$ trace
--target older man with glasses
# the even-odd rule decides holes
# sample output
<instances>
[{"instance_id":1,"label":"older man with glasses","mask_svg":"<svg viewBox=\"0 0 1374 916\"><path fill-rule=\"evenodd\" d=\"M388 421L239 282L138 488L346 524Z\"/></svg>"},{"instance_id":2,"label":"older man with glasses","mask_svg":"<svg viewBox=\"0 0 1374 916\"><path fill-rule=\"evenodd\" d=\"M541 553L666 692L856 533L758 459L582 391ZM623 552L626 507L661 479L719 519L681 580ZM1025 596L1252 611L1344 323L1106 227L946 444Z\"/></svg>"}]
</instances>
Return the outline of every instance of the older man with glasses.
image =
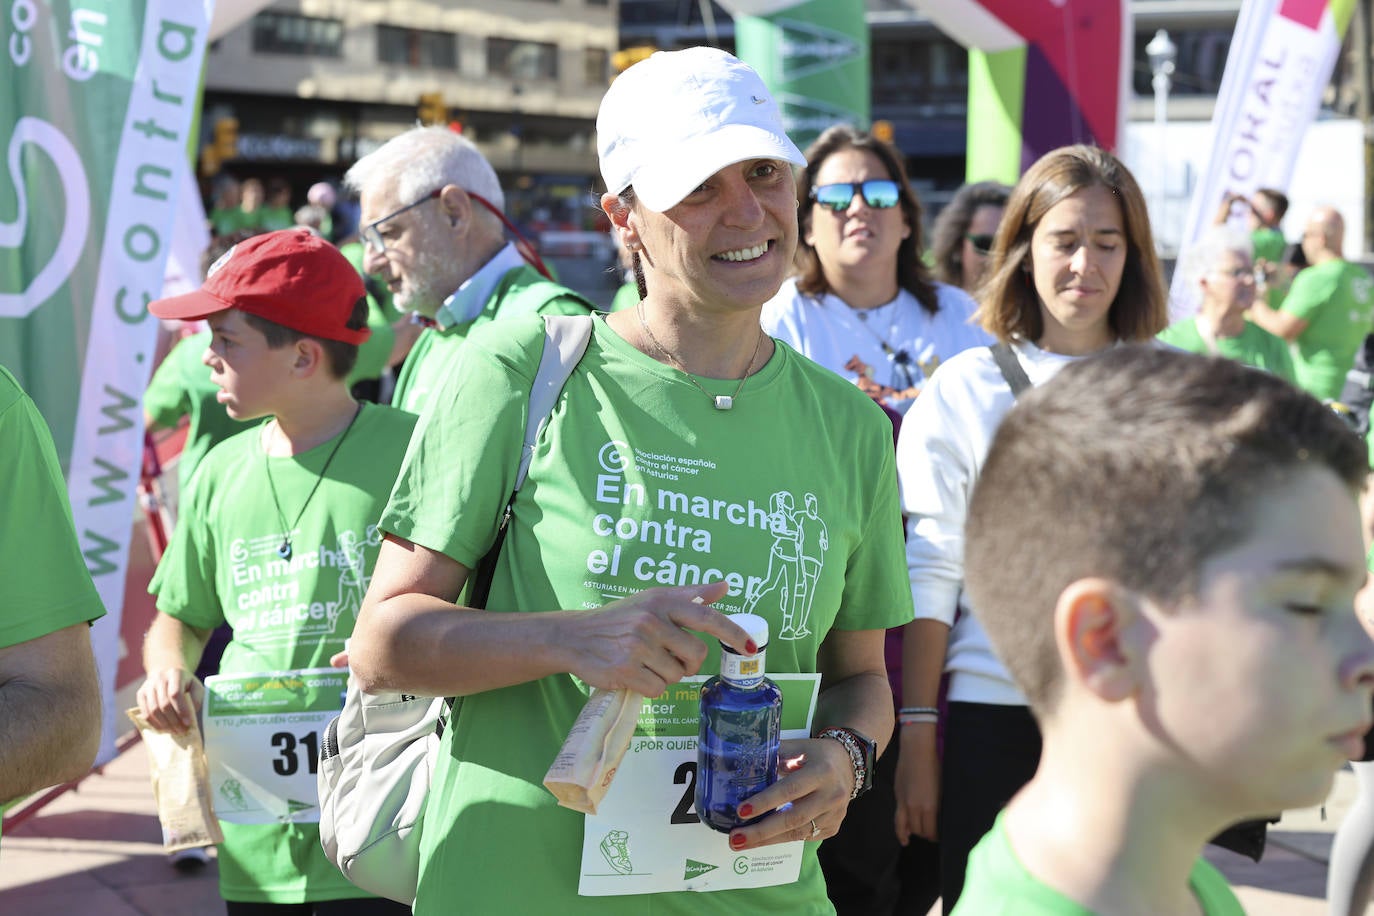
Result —
<instances>
[{"instance_id":1,"label":"older man with glasses","mask_svg":"<svg viewBox=\"0 0 1374 916\"><path fill-rule=\"evenodd\" d=\"M528 264L515 243L506 241L505 229L515 230L503 214L504 195L492 166L471 142L441 126L410 129L358 161L345 176L346 185L359 194L362 211L359 234L365 248L364 269L385 279L398 309L416 313L426 327L404 362L391 404L418 414L454 359L471 328L491 320L527 314L586 314L595 307L572 291L552 281L535 254Z\"/></svg>"}]
</instances>

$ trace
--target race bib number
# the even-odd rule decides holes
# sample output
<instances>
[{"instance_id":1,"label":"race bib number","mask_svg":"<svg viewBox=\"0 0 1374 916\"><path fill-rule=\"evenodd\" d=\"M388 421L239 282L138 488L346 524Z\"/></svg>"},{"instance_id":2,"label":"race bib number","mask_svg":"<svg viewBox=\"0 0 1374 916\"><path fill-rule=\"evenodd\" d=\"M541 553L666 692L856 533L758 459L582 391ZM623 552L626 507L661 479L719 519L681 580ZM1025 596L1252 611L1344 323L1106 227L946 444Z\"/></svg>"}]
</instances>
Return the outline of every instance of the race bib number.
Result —
<instances>
[{"instance_id":1,"label":"race bib number","mask_svg":"<svg viewBox=\"0 0 1374 916\"><path fill-rule=\"evenodd\" d=\"M728 836L702 824L695 809L700 687L708 678L698 675L671 686L662 696L645 700L632 742L596 815L586 815L578 895L603 896L688 891L710 891L779 885L794 882L799 876L805 843L795 841L737 853L729 848ZM784 739L809 737L820 683L819 674L769 674L783 691L782 735Z\"/></svg>"},{"instance_id":2,"label":"race bib number","mask_svg":"<svg viewBox=\"0 0 1374 916\"><path fill-rule=\"evenodd\" d=\"M340 712L347 679L347 669L324 668L293 671L207 677L205 684L204 733L216 814L223 821L240 824L318 823L317 773L321 735L329 721Z\"/></svg>"}]
</instances>

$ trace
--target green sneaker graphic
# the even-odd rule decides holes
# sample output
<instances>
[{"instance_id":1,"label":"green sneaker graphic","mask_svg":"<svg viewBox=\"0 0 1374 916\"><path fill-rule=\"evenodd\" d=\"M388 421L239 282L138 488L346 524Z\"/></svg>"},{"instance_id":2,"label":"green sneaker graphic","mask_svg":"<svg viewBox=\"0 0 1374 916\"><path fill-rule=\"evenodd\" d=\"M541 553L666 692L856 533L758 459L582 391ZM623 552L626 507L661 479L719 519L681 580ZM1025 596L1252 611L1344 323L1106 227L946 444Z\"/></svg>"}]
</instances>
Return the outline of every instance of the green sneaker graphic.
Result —
<instances>
[{"instance_id":1,"label":"green sneaker graphic","mask_svg":"<svg viewBox=\"0 0 1374 916\"><path fill-rule=\"evenodd\" d=\"M600 849L603 856L611 867L620 874L629 875L634 871L628 852L629 835L627 831L619 830L610 830L600 843Z\"/></svg>"}]
</instances>

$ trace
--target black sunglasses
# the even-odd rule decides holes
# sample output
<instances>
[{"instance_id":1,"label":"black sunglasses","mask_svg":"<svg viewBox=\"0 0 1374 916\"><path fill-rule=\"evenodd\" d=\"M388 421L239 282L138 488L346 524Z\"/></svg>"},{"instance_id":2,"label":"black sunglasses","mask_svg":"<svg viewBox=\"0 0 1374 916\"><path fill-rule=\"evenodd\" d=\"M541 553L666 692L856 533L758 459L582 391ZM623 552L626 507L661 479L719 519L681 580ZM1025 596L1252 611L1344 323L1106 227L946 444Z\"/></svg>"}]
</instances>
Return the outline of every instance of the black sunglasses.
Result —
<instances>
[{"instance_id":1,"label":"black sunglasses","mask_svg":"<svg viewBox=\"0 0 1374 916\"><path fill-rule=\"evenodd\" d=\"M900 196L897 182L887 179L872 179L861 182L838 183L813 186L809 196L814 202L836 212L842 212L850 206L856 193L860 193L868 206L877 209L885 209L897 206Z\"/></svg>"},{"instance_id":2,"label":"black sunglasses","mask_svg":"<svg viewBox=\"0 0 1374 916\"><path fill-rule=\"evenodd\" d=\"M994 240L994 235L988 234L966 234L965 237L979 254L986 255L990 253Z\"/></svg>"}]
</instances>

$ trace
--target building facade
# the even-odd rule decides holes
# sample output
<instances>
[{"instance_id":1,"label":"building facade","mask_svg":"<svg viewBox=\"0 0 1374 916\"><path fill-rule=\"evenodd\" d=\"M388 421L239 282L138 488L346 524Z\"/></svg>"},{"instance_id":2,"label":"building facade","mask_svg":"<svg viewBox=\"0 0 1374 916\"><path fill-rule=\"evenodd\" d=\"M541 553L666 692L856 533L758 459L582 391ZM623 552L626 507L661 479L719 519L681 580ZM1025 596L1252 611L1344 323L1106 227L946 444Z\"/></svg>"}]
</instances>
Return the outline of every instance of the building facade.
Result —
<instances>
[{"instance_id":1,"label":"building facade","mask_svg":"<svg viewBox=\"0 0 1374 916\"><path fill-rule=\"evenodd\" d=\"M526 225L579 229L596 220L585 204L596 163L593 125L597 108L610 78L610 57L619 46L616 0L290 0L278 0L212 45L208 53L200 164L207 195L217 176L283 178L293 187L293 204L304 203L304 189L319 179L336 181L353 161L417 122L449 124L479 145L502 177L512 215Z\"/></svg>"}]
</instances>

